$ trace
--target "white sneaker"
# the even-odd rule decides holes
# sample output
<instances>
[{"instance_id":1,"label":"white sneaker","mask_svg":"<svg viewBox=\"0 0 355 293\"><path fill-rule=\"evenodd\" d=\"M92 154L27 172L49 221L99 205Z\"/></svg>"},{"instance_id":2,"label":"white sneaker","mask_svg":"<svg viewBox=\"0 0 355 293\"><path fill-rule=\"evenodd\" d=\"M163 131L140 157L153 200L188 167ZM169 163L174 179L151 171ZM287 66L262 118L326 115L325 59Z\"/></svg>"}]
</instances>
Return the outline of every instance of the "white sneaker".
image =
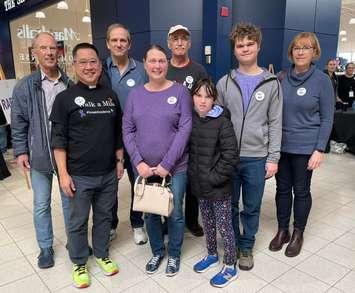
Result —
<instances>
[{"instance_id":1,"label":"white sneaker","mask_svg":"<svg viewBox=\"0 0 355 293\"><path fill-rule=\"evenodd\" d=\"M146 243L147 243L148 240L147 235L144 228L142 227L138 228L133 228L134 234L134 242L138 245L142 245Z\"/></svg>"},{"instance_id":2,"label":"white sneaker","mask_svg":"<svg viewBox=\"0 0 355 293\"><path fill-rule=\"evenodd\" d=\"M109 240L110 242L114 240L117 236L117 234L116 229L111 229L110 232L110 236Z\"/></svg>"}]
</instances>

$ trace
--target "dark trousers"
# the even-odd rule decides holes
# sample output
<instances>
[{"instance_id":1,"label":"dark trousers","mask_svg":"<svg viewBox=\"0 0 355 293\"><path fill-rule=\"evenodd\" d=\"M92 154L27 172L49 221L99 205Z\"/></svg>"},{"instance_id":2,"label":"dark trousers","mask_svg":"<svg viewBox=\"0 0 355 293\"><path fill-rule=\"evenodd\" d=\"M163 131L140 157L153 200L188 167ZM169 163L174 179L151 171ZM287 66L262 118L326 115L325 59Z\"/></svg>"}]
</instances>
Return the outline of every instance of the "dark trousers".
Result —
<instances>
[{"instance_id":1,"label":"dark trousers","mask_svg":"<svg viewBox=\"0 0 355 293\"><path fill-rule=\"evenodd\" d=\"M131 188L131 194L130 215L130 221L132 228L139 228L144 226L143 213L141 212L131 210L133 206L134 190L135 177L132 165L130 161L129 157L126 152L125 155L125 166L128 176ZM116 195L115 200L115 202L112 211L112 218L111 229L116 229L119 221L117 213L118 211L118 199Z\"/></svg>"},{"instance_id":2,"label":"dark trousers","mask_svg":"<svg viewBox=\"0 0 355 293\"><path fill-rule=\"evenodd\" d=\"M217 254L217 230L219 231L222 237L224 245L224 258L223 262L228 265L232 265L235 264L236 258L236 252L235 239L234 232L232 224L232 219L231 198L213 200L205 199L200 199L199 203L202 219L204 232L206 239L208 254L211 255Z\"/></svg>"},{"instance_id":3,"label":"dark trousers","mask_svg":"<svg viewBox=\"0 0 355 293\"><path fill-rule=\"evenodd\" d=\"M193 227L198 225L199 207L198 203L198 199L192 194L189 179L186 186L185 207L185 223L187 227Z\"/></svg>"},{"instance_id":4,"label":"dark trousers","mask_svg":"<svg viewBox=\"0 0 355 293\"><path fill-rule=\"evenodd\" d=\"M93 211L93 219L92 236L93 252L96 257L101 258L108 257L109 249L109 239L112 216L111 210L114 204L114 200L117 196L118 186L116 169L110 172L101 176L72 176L73 181L76 189L74 197L70 198L69 225L68 229L69 247L69 253L71 261L75 264L85 264L89 258L88 239L88 220L91 206Z\"/></svg>"},{"instance_id":5,"label":"dark trousers","mask_svg":"<svg viewBox=\"0 0 355 293\"><path fill-rule=\"evenodd\" d=\"M278 167L278 172L276 175L276 198L277 216L279 229L288 230L290 220L292 205L293 203L294 219L294 227L302 231L304 231L312 204L312 199L310 190L312 171L308 170L307 168L310 155L302 155L286 153L281 153L281 156ZM292 191L294 195L293 199Z\"/></svg>"}]
</instances>

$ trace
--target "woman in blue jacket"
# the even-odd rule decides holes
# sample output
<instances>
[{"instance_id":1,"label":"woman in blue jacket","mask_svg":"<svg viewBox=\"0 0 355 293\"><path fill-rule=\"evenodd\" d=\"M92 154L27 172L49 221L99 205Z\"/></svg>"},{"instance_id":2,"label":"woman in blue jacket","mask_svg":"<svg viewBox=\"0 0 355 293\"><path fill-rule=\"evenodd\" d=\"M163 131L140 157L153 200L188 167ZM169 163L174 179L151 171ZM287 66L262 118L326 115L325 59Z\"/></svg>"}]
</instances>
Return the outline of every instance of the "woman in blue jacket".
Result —
<instances>
[{"instance_id":1,"label":"woman in blue jacket","mask_svg":"<svg viewBox=\"0 0 355 293\"><path fill-rule=\"evenodd\" d=\"M276 198L278 229L277 233L270 243L269 248L272 252L280 250L285 243L289 243L285 251L285 256L292 257L298 255L301 250L303 242L303 235L312 204L312 199L310 190L312 173L322 162L324 158L324 151L332 128L334 105L334 91L330 80L324 73L317 69L312 62L320 57L321 51L318 39L312 32L303 32L295 36L288 47L288 56L292 64L281 84L283 92L283 122L281 152L281 157L279 163L279 170L276 176ZM292 205L294 214L293 233L291 238L289 227Z\"/></svg>"}]
</instances>

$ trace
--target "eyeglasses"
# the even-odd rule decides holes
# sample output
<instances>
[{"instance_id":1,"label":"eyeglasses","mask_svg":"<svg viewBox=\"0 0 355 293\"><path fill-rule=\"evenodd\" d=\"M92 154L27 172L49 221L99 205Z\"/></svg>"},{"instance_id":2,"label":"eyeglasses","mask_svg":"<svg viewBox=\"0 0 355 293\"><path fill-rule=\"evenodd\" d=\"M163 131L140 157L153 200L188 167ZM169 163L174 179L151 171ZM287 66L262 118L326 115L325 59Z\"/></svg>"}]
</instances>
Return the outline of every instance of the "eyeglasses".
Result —
<instances>
[{"instance_id":1,"label":"eyeglasses","mask_svg":"<svg viewBox=\"0 0 355 293\"><path fill-rule=\"evenodd\" d=\"M98 65L99 61L96 59L86 60L82 59L84 60L74 60L74 63L78 64L78 66L83 68L87 66L87 65L91 65L89 66L94 67Z\"/></svg>"},{"instance_id":2,"label":"eyeglasses","mask_svg":"<svg viewBox=\"0 0 355 293\"><path fill-rule=\"evenodd\" d=\"M302 51L303 52L310 52L308 51L313 50L313 47L309 46L306 46L302 47L293 47L292 49L294 52L299 53Z\"/></svg>"},{"instance_id":3,"label":"eyeglasses","mask_svg":"<svg viewBox=\"0 0 355 293\"><path fill-rule=\"evenodd\" d=\"M40 46L36 48L38 49L42 52L46 52L48 49L50 52L54 52L57 51L57 47L49 46Z\"/></svg>"},{"instance_id":4,"label":"eyeglasses","mask_svg":"<svg viewBox=\"0 0 355 293\"><path fill-rule=\"evenodd\" d=\"M153 65L157 64L161 65L165 65L167 62L167 60L163 59L155 60L157 59L151 59L147 60L147 63Z\"/></svg>"}]
</instances>

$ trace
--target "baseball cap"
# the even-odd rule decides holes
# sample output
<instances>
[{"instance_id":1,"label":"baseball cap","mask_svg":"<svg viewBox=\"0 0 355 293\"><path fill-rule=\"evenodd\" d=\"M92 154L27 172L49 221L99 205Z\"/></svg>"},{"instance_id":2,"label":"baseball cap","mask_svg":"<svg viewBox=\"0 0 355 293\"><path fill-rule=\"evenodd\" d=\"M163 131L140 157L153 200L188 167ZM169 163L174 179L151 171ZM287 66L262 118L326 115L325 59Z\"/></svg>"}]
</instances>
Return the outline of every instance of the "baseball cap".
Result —
<instances>
[{"instance_id":1,"label":"baseball cap","mask_svg":"<svg viewBox=\"0 0 355 293\"><path fill-rule=\"evenodd\" d=\"M184 26L179 24L179 25L172 26L169 30L168 35L168 37L172 34L176 32L177 31L181 30L185 31L189 36L190 34L190 32L187 27Z\"/></svg>"}]
</instances>

